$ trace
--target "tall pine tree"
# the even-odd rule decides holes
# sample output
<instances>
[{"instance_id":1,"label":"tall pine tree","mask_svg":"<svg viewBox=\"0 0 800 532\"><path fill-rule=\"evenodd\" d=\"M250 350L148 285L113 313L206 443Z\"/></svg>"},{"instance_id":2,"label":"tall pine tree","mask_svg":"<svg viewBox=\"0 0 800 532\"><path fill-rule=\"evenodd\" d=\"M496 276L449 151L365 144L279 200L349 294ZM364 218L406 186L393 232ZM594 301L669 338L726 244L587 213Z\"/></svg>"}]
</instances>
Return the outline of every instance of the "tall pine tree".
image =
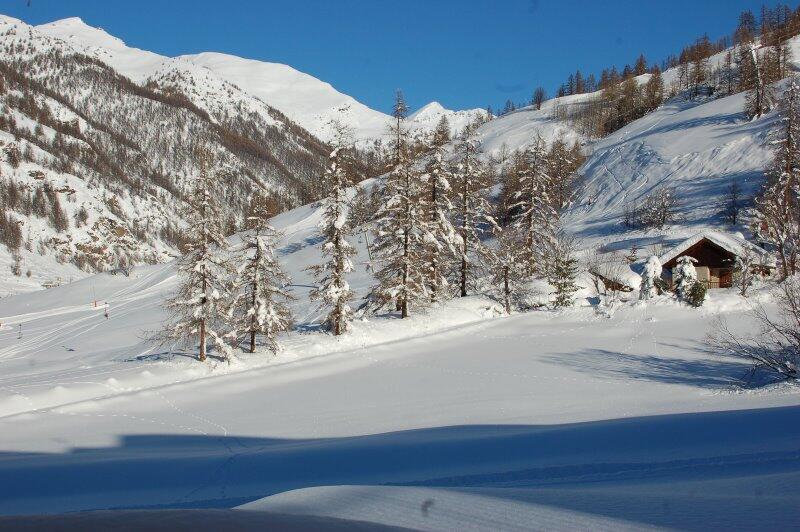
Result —
<instances>
[{"instance_id":1,"label":"tall pine tree","mask_svg":"<svg viewBox=\"0 0 800 532\"><path fill-rule=\"evenodd\" d=\"M518 298L524 290L530 278L529 271L522 252L517 235L513 228L505 228L498 235L496 248L492 256L493 276L493 282L498 288L506 313L511 313L514 300Z\"/></svg>"},{"instance_id":2,"label":"tall pine tree","mask_svg":"<svg viewBox=\"0 0 800 532\"><path fill-rule=\"evenodd\" d=\"M207 357L207 340L210 336L216 348L230 356L231 350L224 340L229 334L229 313L232 300L232 280L234 269L229 260L227 243L222 231L223 224L218 200L219 190L212 169L212 157L205 148L199 148L196 152L199 170L191 195L188 199L185 216L188 220L186 253L178 260L179 285L176 294L166 302L166 307L172 317L160 336L162 343L171 340L185 343L197 339L199 343L199 360L204 361Z\"/></svg>"},{"instance_id":3,"label":"tall pine tree","mask_svg":"<svg viewBox=\"0 0 800 532\"><path fill-rule=\"evenodd\" d=\"M277 334L290 328L292 321L291 312L286 303L292 297L284 288L291 280L282 270L274 252L275 245L281 235L269 223L269 219L272 215L271 200L266 194L257 192L251 200L250 211L246 220L248 231L242 235L242 254L235 284L238 290L238 300L231 315L234 328L237 332L244 332L249 338L249 352L255 353L257 336L263 336L269 349L274 353L279 350Z\"/></svg>"},{"instance_id":4,"label":"tall pine tree","mask_svg":"<svg viewBox=\"0 0 800 532\"><path fill-rule=\"evenodd\" d=\"M498 225L490 214L491 209L484 192L491 184L490 175L485 166L479 158L479 146L476 140L464 137L456 147L456 160L453 185L454 199L455 224L458 235L459 280L461 297L467 296L470 277L475 276L473 260L478 258L478 262L484 262L490 250L481 243L480 235L485 231L497 229Z\"/></svg>"},{"instance_id":5,"label":"tall pine tree","mask_svg":"<svg viewBox=\"0 0 800 532\"><path fill-rule=\"evenodd\" d=\"M450 128L447 119L444 115L433 133L429 148L429 154L422 180L422 194L420 202L425 212L424 223L428 285L432 302L449 297L448 264L457 253L457 235L449 216L453 209L451 181L453 177L447 159L447 144L450 138Z\"/></svg>"},{"instance_id":6,"label":"tall pine tree","mask_svg":"<svg viewBox=\"0 0 800 532\"><path fill-rule=\"evenodd\" d=\"M766 185L756 201L756 219L753 232L776 247L783 278L793 274L797 271L797 256L800 245L800 88L796 77L792 77L786 90L781 105L781 128L774 144L775 148L772 164L768 171Z\"/></svg>"},{"instance_id":7,"label":"tall pine tree","mask_svg":"<svg viewBox=\"0 0 800 532\"><path fill-rule=\"evenodd\" d=\"M337 120L331 123L334 131L334 145L323 180L323 189L327 192L323 202L323 216L320 227L324 241L321 253L327 261L311 268L317 280L318 287L311 292L311 299L321 301L321 307L329 310L325 322L325 327L337 336L347 331L353 315L349 302L354 297L346 277L354 269L351 257L357 252L347 239L351 231L348 213L349 206L347 188L352 185L352 161L350 157L352 146L352 134L347 126Z\"/></svg>"},{"instance_id":8,"label":"tall pine tree","mask_svg":"<svg viewBox=\"0 0 800 532\"><path fill-rule=\"evenodd\" d=\"M420 174L416 169L411 158L409 134L404 122L408 109L402 94L398 90L393 111L394 118L390 130L391 140L391 170L386 178L383 203L377 215L377 232L375 246L380 268L375 274L379 284L373 290L372 296L381 306L394 303L402 318L408 317L411 303L429 299L425 271L425 233L422 223L424 212L418 200L422 194Z\"/></svg>"},{"instance_id":9,"label":"tall pine tree","mask_svg":"<svg viewBox=\"0 0 800 532\"><path fill-rule=\"evenodd\" d=\"M556 224L558 215L553 207L553 203L548 190L552 178L548 173L547 151L543 139L539 135L525 151L521 166L518 170L518 189L515 195L515 204L511 206L515 214L514 227L520 234L523 255L530 274L534 274L553 241L553 228Z\"/></svg>"}]
</instances>

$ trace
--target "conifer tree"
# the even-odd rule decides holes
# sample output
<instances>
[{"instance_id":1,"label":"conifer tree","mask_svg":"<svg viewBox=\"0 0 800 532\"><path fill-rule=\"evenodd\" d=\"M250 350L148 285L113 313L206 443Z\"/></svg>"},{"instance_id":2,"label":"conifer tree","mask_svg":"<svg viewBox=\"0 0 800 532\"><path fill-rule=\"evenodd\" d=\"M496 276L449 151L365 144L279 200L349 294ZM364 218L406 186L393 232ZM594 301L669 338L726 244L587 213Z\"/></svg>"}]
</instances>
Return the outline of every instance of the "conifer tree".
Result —
<instances>
[{"instance_id":1,"label":"conifer tree","mask_svg":"<svg viewBox=\"0 0 800 532\"><path fill-rule=\"evenodd\" d=\"M654 111L656 109L661 105L664 95L664 87L663 80L660 68L657 65L652 68L650 79L646 82L644 92L644 106L646 112Z\"/></svg>"},{"instance_id":2,"label":"conifer tree","mask_svg":"<svg viewBox=\"0 0 800 532\"><path fill-rule=\"evenodd\" d=\"M567 147L566 143L562 137L557 137L550 146L547 156L547 172L550 179L549 188L552 201L552 207L557 211L559 211L568 205L572 198L576 167L576 154L574 150Z\"/></svg>"},{"instance_id":3,"label":"conifer tree","mask_svg":"<svg viewBox=\"0 0 800 532\"><path fill-rule=\"evenodd\" d=\"M640 54L636 61L634 68L634 74L637 76L647 73L647 62L645 58L644 54Z\"/></svg>"},{"instance_id":4,"label":"conifer tree","mask_svg":"<svg viewBox=\"0 0 800 532\"><path fill-rule=\"evenodd\" d=\"M689 301L691 289L697 282L697 273L694 264L697 260L688 256L682 256L677 259L673 273L673 277L675 288L675 292L680 300Z\"/></svg>"},{"instance_id":5,"label":"conifer tree","mask_svg":"<svg viewBox=\"0 0 800 532\"><path fill-rule=\"evenodd\" d=\"M7 161L12 168L16 168L21 164L22 156L19 147L16 142L11 142L4 147L3 150L6 156Z\"/></svg>"},{"instance_id":6,"label":"conifer tree","mask_svg":"<svg viewBox=\"0 0 800 532\"><path fill-rule=\"evenodd\" d=\"M513 301L519 298L530 278L528 269L516 233L511 227L499 233L497 240L497 246L492 255L493 279L494 284L498 287L506 313L511 313Z\"/></svg>"},{"instance_id":7,"label":"conifer tree","mask_svg":"<svg viewBox=\"0 0 800 532\"><path fill-rule=\"evenodd\" d=\"M476 275L470 269L474 257L483 262L489 252L488 248L482 245L480 237L484 231L496 229L498 225L490 214L491 209L485 195L485 189L491 184L488 171L478 157L479 145L474 139L464 138L456 146L456 162L454 170L453 189L458 247L460 295L465 298L470 277Z\"/></svg>"},{"instance_id":8,"label":"conifer tree","mask_svg":"<svg viewBox=\"0 0 800 532\"><path fill-rule=\"evenodd\" d=\"M765 187L756 199L754 231L759 237L775 246L781 268L781 273L784 278L795 273L797 268L797 256L800 245L800 182L800 104L800 86L796 77L792 77L781 101L781 127L774 143L775 149L772 163L767 173L767 181Z\"/></svg>"},{"instance_id":9,"label":"conifer tree","mask_svg":"<svg viewBox=\"0 0 800 532\"><path fill-rule=\"evenodd\" d=\"M514 227L520 234L523 255L529 273L535 272L548 247L553 241L553 233L552 229L557 221L557 214L553 208L548 189L551 179L548 173L547 154L545 144L542 137L538 136L526 150L517 176L519 188L515 194L515 203L511 207L515 214Z\"/></svg>"},{"instance_id":10,"label":"conifer tree","mask_svg":"<svg viewBox=\"0 0 800 532\"><path fill-rule=\"evenodd\" d=\"M583 94L586 90L586 84L583 75L580 70L577 70L575 74L575 94Z\"/></svg>"},{"instance_id":11,"label":"conifer tree","mask_svg":"<svg viewBox=\"0 0 800 532\"><path fill-rule=\"evenodd\" d=\"M236 305L231 313L234 331L246 333L249 341L248 351L254 353L256 349L256 340L259 335L263 336L269 349L274 353L279 350L277 334L290 328L292 320L291 312L286 303L292 297L284 288L290 281L289 277L283 272L273 250L280 235L269 223L269 218L273 215L271 200L264 192L256 192L252 198L246 224L248 231L242 235L241 262L234 285L238 290Z\"/></svg>"},{"instance_id":12,"label":"conifer tree","mask_svg":"<svg viewBox=\"0 0 800 532\"><path fill-rule=\"evenodd\" d=\"M394 303L402 318L408 317L411 303L429 300L425 272L425 233L421 222L424 218L424 211L418 200L422 193L421 178L411 159L409 135L404 122L408 110L401 92L398 91L393 110L393 121L390 130L391 139L392 167L386 179L384 191L384 201L377 215L377 232L375 246L380 268L375 274L379 284L373 289L372 297L381 305Z\"/></svg>"},{"instance_id":13,"label":"conifer tree","mask_svg":"<svg viewBox=\"0 0 800 532\"><path fill-rule=\"evenodd\" d=\"M771 110L773 103L773 97L771 84L773 80L769 66L769 57L763 59L759 56L757 48L753 42L742 48L740 55L740 71L743 88L747 91L745 106L745 112L749 118L759 117Z\"/></svg>"},{"instance_id":14,"label":"conifer tree","mask_svg":"<svg viewBox=\"0 0 800 532\"><path fill-rule=\"evenodd\" d=\"M354 270L351 258L357 252L347 239L351 231L348 213L349 203L346 189L352 185L350 151L352 147L352 134L349 128L339 121L334 121L332 125L334 130L334 148L329 157L329 163L322 181L327 194L323 202L323 217L320 227L324 240L321 254L327 259L325 263L311 268L317 280L318 287L311 292L311 299L321 301L321 308L328 309L325 325L336 337L349 329L353 314L348 302L353 298L346 276Z\"/></svg>"},{"instance_id":15,"label":"conifer tree","mask_svg":"<svg viewBox=\"0 0 800 532\"><path fill-rule=\"evenodd\" d=\"M662 266L657 256L650 256L645 265L641 279L640 292L639 296L640 300L646 300L650 299L658 294L658 288L662 272Z\"/></svg>"},{"instance_id":16,"label":"conifer tree","mask_svg":"<svg viewBox=\"0 0 800 532\"><path fill-rule=\"evenodd\" d=\"M430 153L422 179L423 190L420 202L425 212L424 223L426 251L426 259L428 266L428 286L432 302L448 297L449 293L448 270L447 265L457 253L457 235L449 216L453 209L451 181L453 177L447 159L446 146L451 135L447 118L443 116L433 134L430 145Z\"/></svg>"},{"instance_id":17,"label":"conifer tree","mask_svg":"<svg viewBox=\"0 0 800 532\"><path fill-rule=\"evenodd\" d=\"M574 305L574 295L580 287L575 283L579 272L578 262L574 256L575 246L574 239L559 231L552 242L548 256L548 263L546 269L548 273L548 282L554 287L552 304L556 308L568 307Z\"/></svg>"},{"instance_id":18,"label":"conifer tree","mask_svg":"<svg viewBox=\"0 0 800 532\"><path fill-rule=\"evenodd\" d=\"M187 203L185 216L188 220L186 252L178 261L179 284L175 295L167 301L166 306L171 315L170 321L160 335L162 343L171 340L186 342L197 339L199 343L199 360L206 361L208 337L212 339L216 348L230 356L230 347L225 343L232 299L232 278L234 270L227 255L228 247L222 231L222 220L218 200L219 190L211 168L211 155L204 147L196 151L199 173Z\"/></svg>"}]
</instances>

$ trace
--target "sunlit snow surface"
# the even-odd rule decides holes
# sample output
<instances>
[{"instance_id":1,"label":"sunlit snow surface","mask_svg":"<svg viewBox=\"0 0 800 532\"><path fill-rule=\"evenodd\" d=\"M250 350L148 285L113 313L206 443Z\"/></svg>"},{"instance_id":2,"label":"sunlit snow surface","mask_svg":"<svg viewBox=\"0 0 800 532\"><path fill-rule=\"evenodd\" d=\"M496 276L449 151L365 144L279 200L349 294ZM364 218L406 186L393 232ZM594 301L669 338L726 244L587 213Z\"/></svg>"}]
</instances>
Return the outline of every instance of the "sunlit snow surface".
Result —
<instances>
[{"instance_id":1,"label":"sunlit snow surface","mask_svg":"<svg viewBox=\"0 0 800 532\"><path fill-rule=\"evenodd\" d=\"M561 312L544 310L503 317L494 301L478 295L425 310L414 309L409 320L377 315L355 323L353 332L338 339L317 331L320 312L306 298L312 280L304 269L319 260L318 206L310 205L279 215L274 224L286 234L278 252L292 278L298 330L282 338L282 353L242 354L230 363L213 357L203 365L187 353L145 340L165 319L160 305L176 284L172 264L137 268L130 278L100 274L62 287L0 299L0 514L49 513L108 508L232 508L358 520L421 529L497 530L502 529L784 529L800 519L800 387L757 377L743 389L749 365L711 353L705 339L719 313L739 332L751 330L746 307L758 301L773 309L768 292L759 290L747 302L731 291L712 291L703 309L691 309L666 298L598 307L585 279L577 307ZM584 170L588 180L564 220L586 247L601 245L605 252L674 241L716 225L714 214L732 178L752 192L769 155L766 144L774 115L749 123L741 117L741 95L704 103L675 101L593 145ZM545 110L522 110L484 125L478 133L487 152L524 147L534 134L575 136L566 125L553 121ZM663 231L625 232L619 220L626 204L663 185L675 185L685 197L680 223ZM353 238L359 252L350 285L362 297L373 283L364 234Z\"/></svg>"},{"instance_id":2,"label":"sunlit snow surface","mask_svg":"<svg viewBox=\"0 0 800 532\"><path fill-rule=\"evenodd\" d=\"M353 332L340 340L313 330L318 313L305 297L310 279L302 269L319 258L318 209L312 205L280 215L274 222L286 235L280 246L280 257L294 278L295 310L301 330L284 338L282 354L243 354L231 363L213 359L203 365L186 354L152 346L142 338L162 323L161 301L176 283L171 264L136 269L130 278L100 274L66 286L4 299L0 319L0 513L13 514L127 507L232 507L265 497L256 507L282 513L312 514L418 528L525 529L532 519L544 528L683 526L775 525L797 518L800 423L800 388L779 382L744 391L738 386L749 366L708 353L704 340L714 314L721 311L736 328L747 328L743 301L733 293L713 292L705 309L694 310L665 299L644 306L630 302L600 313L585 300L566 312L539 311L504 317L493 301L477 295L416 313L408 320L377 316L356 323ZM362 296L372 282L362 235L352 285Z\"/></svg>"}]
</instances>

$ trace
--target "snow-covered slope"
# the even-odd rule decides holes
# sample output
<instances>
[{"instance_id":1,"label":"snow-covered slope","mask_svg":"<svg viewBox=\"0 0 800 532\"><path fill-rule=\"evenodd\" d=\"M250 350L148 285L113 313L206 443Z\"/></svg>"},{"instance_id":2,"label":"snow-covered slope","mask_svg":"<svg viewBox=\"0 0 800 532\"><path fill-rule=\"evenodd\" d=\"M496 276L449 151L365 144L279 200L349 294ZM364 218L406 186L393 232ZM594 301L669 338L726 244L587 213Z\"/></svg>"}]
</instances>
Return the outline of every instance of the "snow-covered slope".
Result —
<instances>
[{"instance_id":1,"label":"snow-covered slope","mask_svg":"<svg viewBox=\"0 0 800 532\"><path fill-rule=\"evenodd\" d=\"M0 16L0 67L3 71L0 128L1 211L21 227L23 243L16 250L0 245L0 293L40 288L45 284L80 277L86 273L115 267L114 260L105 260L124 251L133 263L164 261L179 248L183 200L198 170L194 150L199 143L213 155L227 182L224 190L226 215L240 220L253 189L268 191L283 209L313 200L313 182L323 170L328 150L323 143L278 111L202 67L180 59L162 58L126 47L123 43L74 19L40 29L13 18ZM122 235L133 242L130 250L120 250L113 240ZM88 44L73 38L77 31ZM130 82L128 74L141 84Z\"/></svg>"},{"instance_id":2,"label":"snow-covered slope","mask_svg":"<svg viewBox=\"0 0 800 532\"><path fill-rule=\"evenodd\" d=\"M771 155L768 137L775 125L775 113L750 122L743 114L744 93L701 103L676 99L592 145L592 153L581 170L585 180L576 202L565 214L565 224L579 236L590 241L605 242L628 238L653 236L650 242L658 241L661 234L668 233L670 238L685 236L708 227L722 228L722 211L729 186L734 182L739 185L743 200L753 195L761 183ZM660 187L674 187L680 203L678 219L673 227L644 233L626 230L623 224L623 212Z\"/></svg>"},{"instance_id":3,"label":"snow-covered slope","mask_svg":"<svg viewBox=\"0 0 800 532\"><path fill-rule=\"evenodd\" d=\"M588 141L568 122L558 117L555 110L560 106L577 103L593 97L593 95L574 95L549 100L543 103L540 110L530 105L489 121L479 127L476 133L476 137L481 143L481 148L484 153L497 156L504 150L511 152L517 150L523 150L527 147L540 135L548 144L560 137L570 144L576 141L583 142Z\"/></svg>"},{"instance_id":4,"label":"snow-covered slope","mask_svg":"<svg viewBox=\"0 0 800 532\"><path fill-rule=\"evenodd\" d=\"M217 84L223 81L273 107L322 140L330 140L331 134L328 125L331 119L339 117L353 128L357 139L364 145L382 137L385 133L389 119L388 115L372 109L336 89L328 83L283 64L248 59L232 55L213 52L206 52L172 58L127 46L124 42L101 29L88 26L80 18L74 17L36 26L38 31L67 41L80 48L87 54L104 62L122 74L139 83L163 76L165 71L189 69L192 64L206 70L218 79L209 81ZM416 112L418 120L412 120L411 129L430 131L436 124L440 116L447 115L455 132L484 112L478 109L463 111L448 111L434 101ZM196 86L201 91L205 85L201 83Z\"/></svg>"},{"instance_id":5,"label":"snow-covered slope","mask_svg":"<svg viewBox=\"0 0 800 532\"><path fill-rule=\"evenodd\" d=\"M358 139L378 139L385 133L389 117L364 105L347 95L340 93L331 85L287 65L247 59L231 55L212 52L182 57L186 60L207 68L227 80L282 111L309 131L323 139L330 139L329 121L344 112L344 121L354 128Z\"/></svg>"},{"instance_id":6,"label":"snow-covered slope","mask_svg":"<svg viewBox=\"0 0 800 532\"><path fill-rule=\"evenodd\" d=\"M136 82L142 83L159 68L168 58L155 53L127 46L123 41L109 34L102 29L89 26L78 17L72 17L34 27L39 32L63 40L80 49L88 55L96 58L106 63L117 71Z\"/></svg>"}]
</instances>

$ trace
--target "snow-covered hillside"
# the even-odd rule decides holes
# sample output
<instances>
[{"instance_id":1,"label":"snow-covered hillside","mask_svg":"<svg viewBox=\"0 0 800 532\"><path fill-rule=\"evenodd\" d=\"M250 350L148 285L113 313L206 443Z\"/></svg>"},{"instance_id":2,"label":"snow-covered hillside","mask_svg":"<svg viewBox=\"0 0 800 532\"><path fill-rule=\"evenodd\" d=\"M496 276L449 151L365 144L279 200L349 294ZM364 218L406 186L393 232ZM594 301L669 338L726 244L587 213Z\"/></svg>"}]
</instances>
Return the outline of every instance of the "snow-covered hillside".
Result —
<instances>
[{"instance_id":1,"label":"snow-covered hillside","mask_svg":"<svg viewBox=\"0 0 800 532\"><path fill-rule=\"evenodd\" d=\"M0 294L36 288L114 266L113 256L125 252L134 263L161 261L178 251L183 201L198 170L193 154L199 146L211 153L227 183L224 188L226 215L240 220L253 190L265 190L283 207L299 205L313 199L314 179L321 174L328 150L323 143L276 110L195 64L177 60L162 63L143 80L144 71L156 64L140 51L131 51L98 29L91 33L93 49L8 17L0 17L0 66L3 70L0 127L2 185L0 210L20 226L22 241L18 250L0 246ZM143 84L139 85L95 58L101 55L112 64L134 65L125 71ZM124 250L116 246L118 237L129 241ZM105 43L112 52L96 47ZM65 27L80 23L72 19Z\"/></svg>"},{"instance_id":2,"label":"snow-covered hillside","mask_svg":"<svg viewBox=\"0 0 800 532\"><path fill-rule=\"evenodd\" d=\"M677 99L666 102L662 107L592 145L591 154L581 170L585 182L574 205L566 212L564 224L580 237L598 243L648 235L640 232L628 232L623 225L624 210L643 200L647 195L662 187L674 187L680 203L678 219L668 231L671 237L685 236L708 227L723 227L722 213L730 185L735 182L739 186L743 198L751 197L762 183L771 155L768 136L775 126L775 113L754 121L748 121L743 113L744 93L700 103ZM649 241L656 242L664 231L652 230Z\"/></svg>"},{"instance_id":3,"label":"snow-covered hillside","mask_svg":"<svg viewBox=\"0 0 800 532\"><path fill-rule=\"evenodd\" d=\"M122 74L141 84L167 71L187 69L194 65L205 69L217 77L280 111L292 120L322 140L329 141L332 134L328 126L332 118L340 118L353 128L357 139L365 146L385 135L389 119L388 115L372 109L336 89L328 83L283 64L255 60L214 52L206 52L172 58L127 46L124 42L101 29L88 26L80 18L74 17L36 26L37 30L81 47L85 53L104 62ZM411 127L416 130L431 130L443 114L450 119L454 132L485 112L479 109L464 111L449 111L434 102L416 112L418 120L412 120ZM387 101L393 96L387 93Z\"/></svg>"},{"instance_id":4,"label":"snow-covered hillside","mask_svg":"<svg viewBox=\"0 0 800 532\"><path fill-rule=\"evenodd\" d=\"M480 141L482 151L488 155L497 156L504 150L511 152L517 150L525 150L539 135L548 143L559 137L571 144L576 141L585 143L589 140L580 135L570 123L556 116L555 109L559 106L574 104L592 98L595 94L582 94L547 100L538 110L531 106L522 108L489 121L478 128L476 132L476 139Z\"/></svg>"},{"instance_id":5,"label":"snow-covered hillside","mask_svg":"<svg viewBox=\"0 0 800 532\"><path fill-rule=\"evenodd\" d=\"M307 300L309 280L305 267L319 260L319 208L311 205L281 214L273 222L285 233L278 255L292 277L298 330L282 338L285 350L274 357L264 352L242 355L230 364L213 358L206 364L145 340L164 321L161 305L176 283L172 263L137 268L131 277L100 274L69 285L3 300L0 333L0 513L56 512L119 507L231 507L268 497L244 509L330 516L425 529L516 529L536 520L558 529L595 525L614 529L726 527L732 524L777 526L797 518L799 388L782 383L746 393L736 386L750 366L706 352L703 342L711 316L720 311L740 330L749 327L739 295L718 291L700 311L665 299L644 306L619 304L612 313L599 314L587 301L566 312L542 311L502 317L495 303L480 296L459 299L404 320L377 317L355 322L353 332L338 339L315 331L316 306ZM365 242L357 238L357 270L349 280L360 296L373 283Z\"/></svg>"}]
</instances>

